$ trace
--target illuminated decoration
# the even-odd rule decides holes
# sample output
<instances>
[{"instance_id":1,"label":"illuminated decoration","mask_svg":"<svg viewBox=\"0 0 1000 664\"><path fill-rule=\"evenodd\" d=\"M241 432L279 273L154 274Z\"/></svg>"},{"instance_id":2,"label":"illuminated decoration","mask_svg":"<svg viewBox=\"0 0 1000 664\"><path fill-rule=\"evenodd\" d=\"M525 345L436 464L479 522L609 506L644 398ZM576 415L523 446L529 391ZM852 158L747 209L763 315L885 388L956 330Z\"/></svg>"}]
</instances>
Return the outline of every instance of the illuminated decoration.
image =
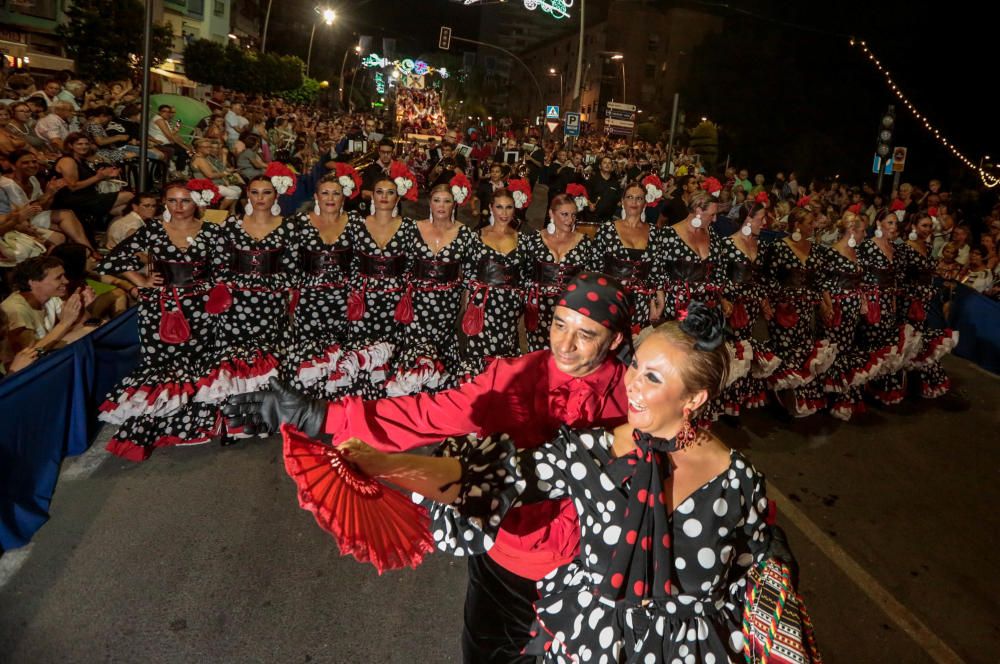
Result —
<instances>
[{"instance_id":1,"label":"illuminated decoration","mask_svg":"<svg viewBox=\"0 0 1000 664\"><path fill-rule=\"evenodd\" d=\"M977 172L986 188L992 188L1000 184L1000 178L988 174L982 167L983 160L976 164L962 152L950 141L942 135L940 131L932 125L925 115L921 113L899 88L888 69L884 67L867 46L865 41L850 38L850 45L858 47L867 56L870 61L884 77L890 89L905 106L943 146L952 152L954 156L969 168Z\"/></svg>"},{"instance_id":2,"label":"illuminated decoration","mask_svg":"<svg viewBox=\"0 0 1000 664\"><path fill-rule=\"evenodd\" d=\"M572 8L574 0L524 0L524 7L529 10L541 9L544 12L557 19L563 19L571 17L567 9ZM482 0L464 0L464 5L468 5L479 4Z\"/></svg>"},{"instance_id":3,"label":"illuminated decoration","mask_svg":"<svg viewBox=\"0 0 1000 664\"><path fill-rule=\"evenodd\" d=\"M444 68L436 68L429 65L425 62L421 60L413 60L408 58L400 60L391 61L376 54L369 54L362 60L361 65L368 68L382 68L393 67L399 75L412 76L422 76L430 74L437 74L442 78L449 78L449 72Z\"/></svg>"},{"instance_id":4,"label":"illuminated decoration","mask_svg":"<svg viewBox=\"0 0 1000 664\"><path fill-rule=\"evenodd\" d=\"M380 72L375 72L375 82L376 92L379 94L384 94L386 89L385 84L384 75Z\"/></svg>"}]
</instances>

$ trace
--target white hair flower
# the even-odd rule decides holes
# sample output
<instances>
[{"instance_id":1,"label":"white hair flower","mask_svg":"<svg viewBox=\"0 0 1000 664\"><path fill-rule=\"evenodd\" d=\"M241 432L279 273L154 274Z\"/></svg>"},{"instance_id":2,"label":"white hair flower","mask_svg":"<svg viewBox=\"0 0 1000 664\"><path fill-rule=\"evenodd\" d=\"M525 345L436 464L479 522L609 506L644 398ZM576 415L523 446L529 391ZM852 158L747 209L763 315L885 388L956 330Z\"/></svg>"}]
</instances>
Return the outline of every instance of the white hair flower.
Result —
<instances>
[{"instance_id":1,"label":"white hair flower","mask_svg":"<svg viewBox=\"0 0 1000 664\"><path fill-rule=\"evenodd\" d=\"M514 191L513 196L515 207L519 209L523 209L527 201L527 196L524 192L520 191Z\"/></svg>"},{"instance_id":2,"label":"white hair flower","mask_svg":"<svg viewBox=\"0 0 1000 664\"><path fill-rule=\"evenodd\" d=\"M455 185L451 187L451 191L457 205L462 205L467 198L469 193L468 188Z\"/></svg>"},{"instance_id":3,"label":"white hair flower","mask_svg":"<svg viewBox=\"0 0 1000 664\"><path fill-rule=\"evenodd\" d=\"M393 180L397 187L397 194L401 197L405 196L408 191L412 188L413 184L412 180L405 178L401 177L397 177Z\"/></svg>"},{"instance_id":4,"label":"white hair flower","mask_svg":"<svg viewBox=\"0 0 1000 664\"><path fill-rule=\"evenodd\" d=\"M349 197L352 195L355 185L354 179L347 175L343 175L338 178L338 182L341 184L344 196Z\"/></svg>"},{"instance_id":5,"label":"white hair flower","mask_svg":"<svg viewBox=\"0 0 1000 664\"><path fill-rule=\"evenodd\" d=\"M293 183L292 178L288 176L278 175L272 177L271 180L272 184L279 195L284 195L291 187Z\"/></svg>"}]
</instances>

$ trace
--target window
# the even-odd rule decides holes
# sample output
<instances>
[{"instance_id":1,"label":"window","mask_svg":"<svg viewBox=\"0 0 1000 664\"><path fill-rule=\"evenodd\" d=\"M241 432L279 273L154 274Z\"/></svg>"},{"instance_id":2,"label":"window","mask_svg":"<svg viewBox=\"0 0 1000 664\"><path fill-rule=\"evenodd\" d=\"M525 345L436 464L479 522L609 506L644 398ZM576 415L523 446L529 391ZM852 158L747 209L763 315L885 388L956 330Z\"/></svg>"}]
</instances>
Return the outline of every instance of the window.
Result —
<instances>
[{"instance_id":1,"label":"window","mask_svg":"<svg viewBox=\"0 0 1000 664\"><path fill-rule=\"evenodd\" d=\"M190 14L200 16L204 15L204 0L187 0L187 9Z\"/></svg>"},{"instance_id":2,"label":"window","mask_svg":"<svg viewBox=\"0 0 1000 664\"><path fill-rule=\"evenodd\" d=\"M215 16L220 17L224 16L226 6L224 0L214 0L214 6L213 11Z\"/></svg>"}]
</instances>

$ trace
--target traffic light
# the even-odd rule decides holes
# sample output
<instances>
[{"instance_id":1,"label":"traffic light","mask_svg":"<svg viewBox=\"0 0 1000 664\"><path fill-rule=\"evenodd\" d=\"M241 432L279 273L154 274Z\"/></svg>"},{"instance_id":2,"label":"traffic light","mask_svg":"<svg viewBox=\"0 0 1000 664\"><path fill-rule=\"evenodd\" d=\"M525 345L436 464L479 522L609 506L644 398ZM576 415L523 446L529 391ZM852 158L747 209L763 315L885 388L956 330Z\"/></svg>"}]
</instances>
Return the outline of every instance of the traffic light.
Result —
<instances>
[{"instance_id":1,"label":"traffic light","mask_svg":"<svg viewBox=\"0 0 1000 664\"><path fill-rule=\"evenodd\" d=\"M879 130L877 142L876 152L883 163L889 158L892 152L892 143L895 121L895 115L894 106L890 105L881 120Z\"/></svg>"},{"instance_id":2,"label":"traffic light","mask_svg":"<svg viewBox=\"0 0 1000 664\"><path fill-rule=\"evenodd\" d=\"M439 40L439 49L444 50L449 50L452 32L452 28L445 26L440 27Z\"/></svg>"}]
</instances>

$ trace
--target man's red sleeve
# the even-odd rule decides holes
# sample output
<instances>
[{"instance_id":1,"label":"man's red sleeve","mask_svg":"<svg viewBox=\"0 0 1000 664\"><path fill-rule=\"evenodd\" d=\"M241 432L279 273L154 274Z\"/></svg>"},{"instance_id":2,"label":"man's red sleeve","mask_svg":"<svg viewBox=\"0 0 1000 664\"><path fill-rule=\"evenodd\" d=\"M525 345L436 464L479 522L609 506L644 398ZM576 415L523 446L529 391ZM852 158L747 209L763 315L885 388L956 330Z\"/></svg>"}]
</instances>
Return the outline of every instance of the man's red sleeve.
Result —
<instances>
[{"instance_id":1,"label":"man's red sleeve","mask_svg":"<svg viewBox=\"0 0 1000 664\"><path fill-rule=\"evenodd\" d=\"M352 437L356 437L383 451L403 451L439 442L445 437L466 435L492 429L492 423L503 411L495 407L496 381L496 367L501 362L494 362L484 373L462 386L435 394L422 393L367 402L358 397L349 397L339 402L331 403L328 409L325 429L335 444Z\"/></svg>"}]
</instances>

